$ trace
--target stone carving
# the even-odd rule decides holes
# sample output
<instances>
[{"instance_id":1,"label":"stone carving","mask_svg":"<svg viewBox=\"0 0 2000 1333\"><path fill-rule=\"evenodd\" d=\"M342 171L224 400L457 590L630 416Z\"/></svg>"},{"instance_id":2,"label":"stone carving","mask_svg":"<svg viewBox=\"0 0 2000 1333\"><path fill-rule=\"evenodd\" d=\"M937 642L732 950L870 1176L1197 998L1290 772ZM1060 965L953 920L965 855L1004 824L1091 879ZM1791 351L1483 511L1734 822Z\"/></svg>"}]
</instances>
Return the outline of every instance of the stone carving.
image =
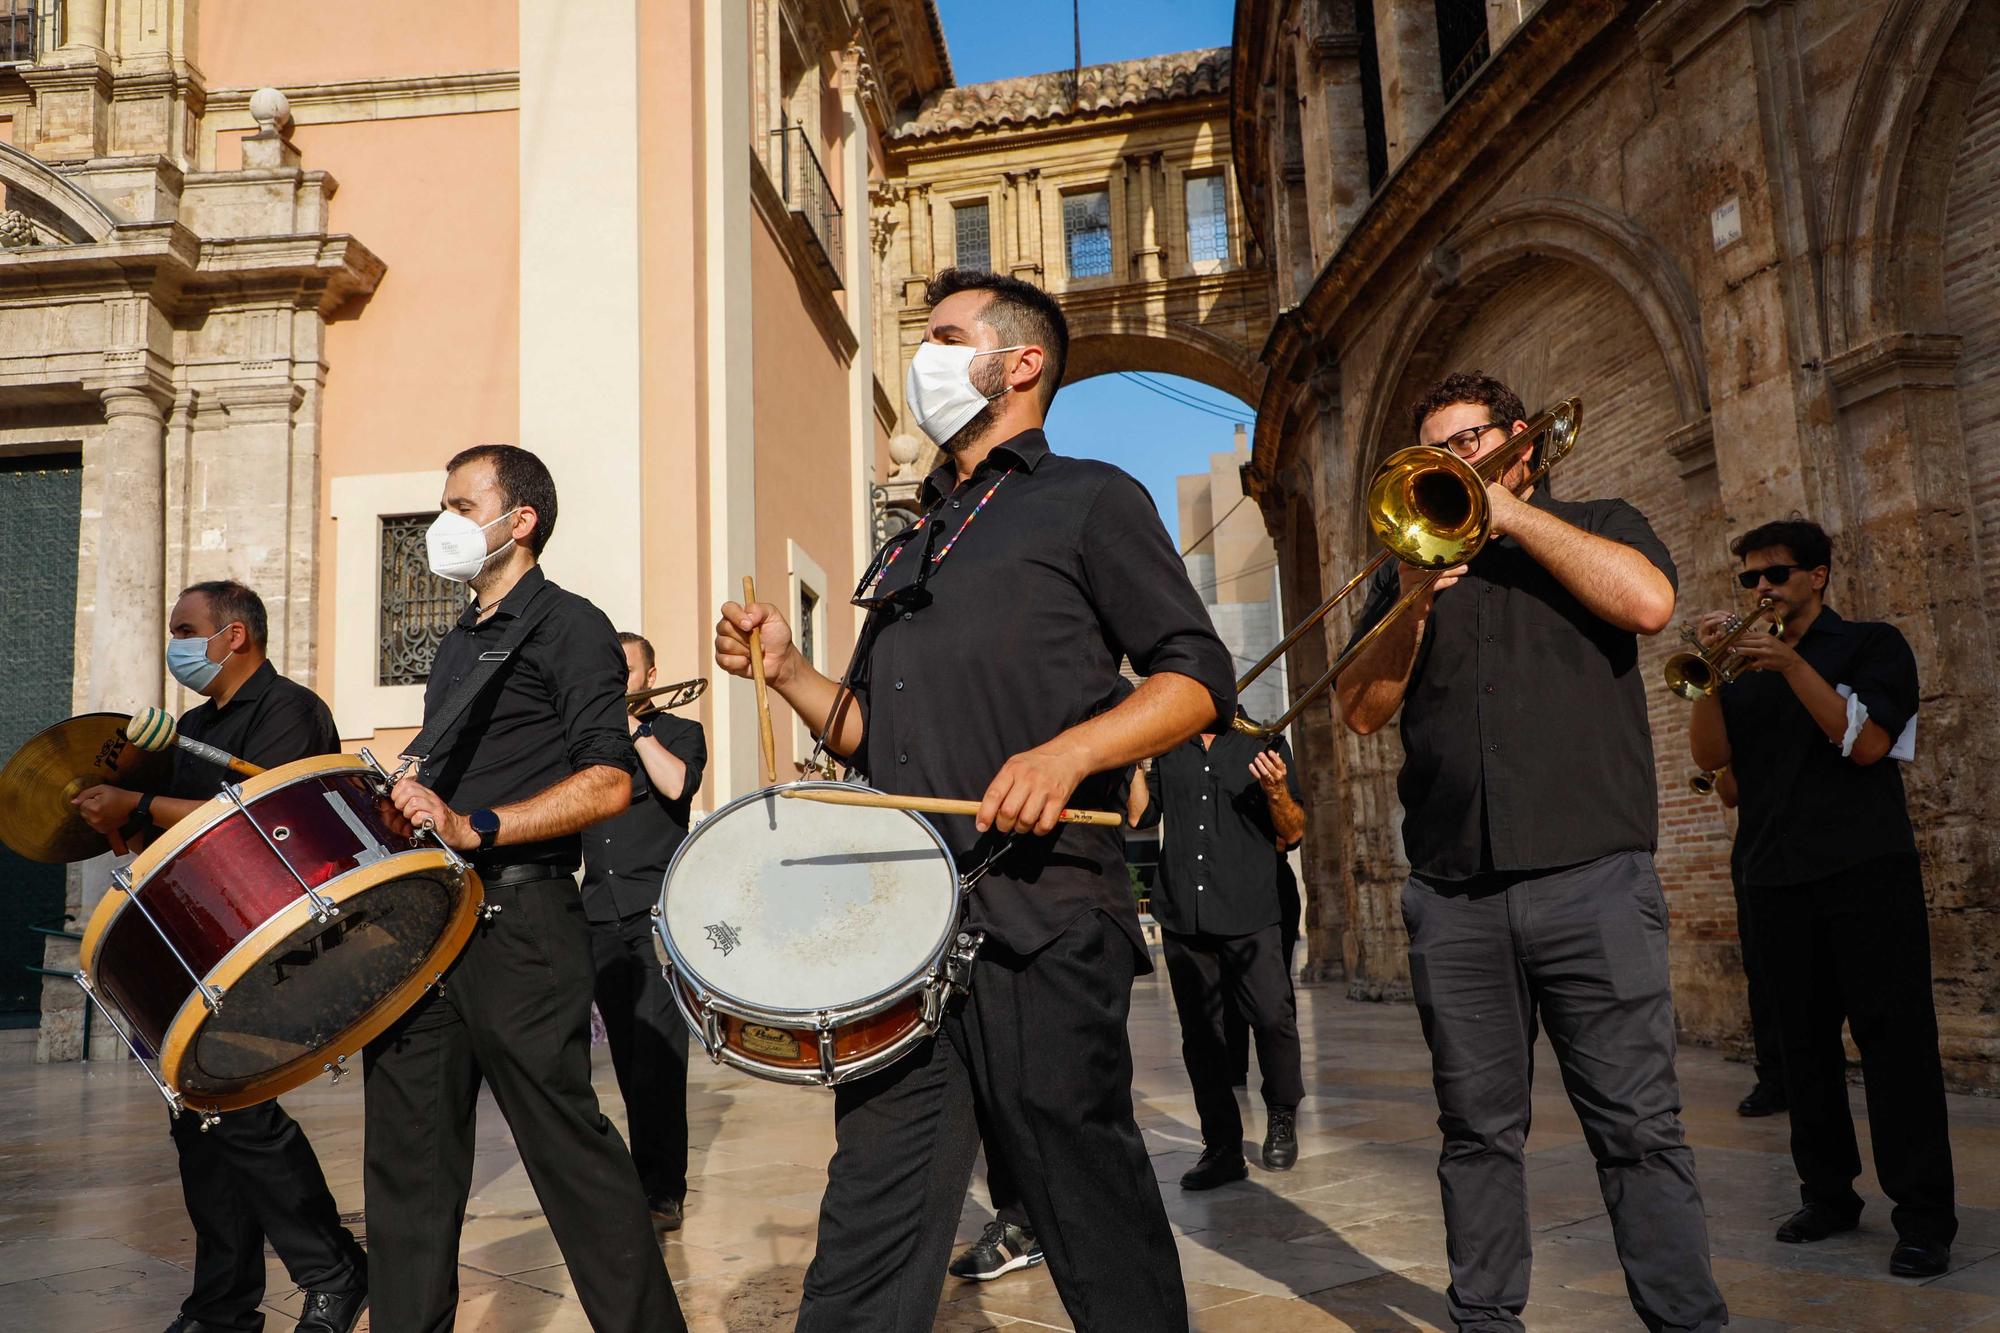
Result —
<instances>
[{"instance_id":1,"label":"stone carving","mask_svg":"<svg viewBox=\"0 0 2000 1333\"><path fill-rule=\"evenodd\" d=\"M0 210L0 249L11 249L32 247L41 243L41 237L35 225L27 215L18 209Z\"/></svg>"}]
</instances>

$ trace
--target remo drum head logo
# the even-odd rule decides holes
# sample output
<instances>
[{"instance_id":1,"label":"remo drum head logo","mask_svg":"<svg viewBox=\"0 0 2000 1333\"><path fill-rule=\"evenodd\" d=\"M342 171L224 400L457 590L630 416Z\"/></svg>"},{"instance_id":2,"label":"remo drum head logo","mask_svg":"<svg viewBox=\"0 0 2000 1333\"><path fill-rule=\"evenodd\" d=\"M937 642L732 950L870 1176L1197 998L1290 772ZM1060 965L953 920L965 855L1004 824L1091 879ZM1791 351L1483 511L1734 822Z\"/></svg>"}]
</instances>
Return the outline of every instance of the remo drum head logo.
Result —
<instances>
[{"instance_id":1,"label":"remo drum head logo","mask_svg":"<svg viewBox=\"0 0 2000 1333\"><path fill-rule=\"evenodd\" d=\"M705 925L705 931L713 947L720 950L726 958L740 943L740 931L730 925L726 921Z\"/></svg>"}]
</instances>

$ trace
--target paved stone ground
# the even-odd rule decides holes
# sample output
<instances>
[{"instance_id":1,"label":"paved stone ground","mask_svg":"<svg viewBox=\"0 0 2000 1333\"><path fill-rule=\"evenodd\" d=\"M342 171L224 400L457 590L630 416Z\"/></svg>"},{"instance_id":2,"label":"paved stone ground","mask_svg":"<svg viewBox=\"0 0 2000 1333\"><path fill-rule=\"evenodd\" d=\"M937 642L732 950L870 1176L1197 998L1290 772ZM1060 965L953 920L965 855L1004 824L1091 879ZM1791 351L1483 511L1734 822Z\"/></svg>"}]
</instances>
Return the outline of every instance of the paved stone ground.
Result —
<instances>
[{"instance_id":1,"label":"paved stone ground","mask_svg":"<svg viewBox=\"0 0 2000 1333\"><path fill-rule=\"evenodd\" d=\"M1445 1325L1443 1242L1436 1182L1434 1113L1416 1014L1407 1006L1352 1003L1326 987L1301 992L1308 1065L1300 1164L1202 1195L1184 1195L1175 1183L1198 1149L1168 992L1151 978L1134 993L1139 1115L1176 1229L1197 1328L1203 1331L1428 1330ZM0 1327L67 1333L157 1332L171 1319L185 1290L193 1246L158 1097L131 1066L36 1066L14 1058L0 1073ZM1783 1118L1744 1122L1732 1113L1748 1073L1705 1049L1681 1056L1688 1122L1707 1196L1716 1267L1740 1332L2000 1328L2000 1101L1951 1099L1963 1225L1950 1275L1924 1284L1889 1278L1885 1262L1893 1236L1872 1175L1861 1186L1870 1203L1861 1232L1808 1247L1778 1246L1770 1233L1794 1201ZM756 1081L701 1064L691 1091L695 1177L686 1229L667 1243L667 1261L693 1325L702 1330L790 1329L812 1243L816 1206L832 1141L825 1095ZM1635 1329L1590 1162L1544 1046L1529 1169L1538 1259L1528 1327L1546 1333ZM461 1330L563 1333L587 1328L499 1114L483 1103L475 1186L463 1238ZM1044 1269L979 1286L949 1282L937 1329L1070 1328ZM361 1209L359 1080L334 1089L321 1082L285 1100L312 1135L343 1210ZM289 1329L299 1301L272 1259L269 1329ZM962 1220L967 1239L987 1220L978 1185ZM608 1062L599 1060L598 1089L616 1103ZM1246 1121L1261 1136L1260 1109Z\"/></svg>"}]
</instances>

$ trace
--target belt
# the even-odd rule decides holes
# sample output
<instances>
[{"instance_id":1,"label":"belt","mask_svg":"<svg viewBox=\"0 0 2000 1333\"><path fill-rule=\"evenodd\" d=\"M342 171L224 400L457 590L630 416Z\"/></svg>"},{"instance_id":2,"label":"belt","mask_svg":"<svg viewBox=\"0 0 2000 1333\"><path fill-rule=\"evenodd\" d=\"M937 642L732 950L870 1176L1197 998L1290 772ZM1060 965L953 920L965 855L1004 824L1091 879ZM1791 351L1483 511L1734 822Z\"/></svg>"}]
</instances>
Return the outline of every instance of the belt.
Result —
<instances>
[{"instance_id":1,"label":"belt","mask_svg":"<svg viewBox=\"0 0 2000 1333\"><path fill-rule=\"evenodd\" d=\"M480 877L482 884L488 888L555 880L573 880L574 869L556 865L536 863L512 863L489 866L480 865L475 861L473 867Z\"/></svg>"}]
</instances>

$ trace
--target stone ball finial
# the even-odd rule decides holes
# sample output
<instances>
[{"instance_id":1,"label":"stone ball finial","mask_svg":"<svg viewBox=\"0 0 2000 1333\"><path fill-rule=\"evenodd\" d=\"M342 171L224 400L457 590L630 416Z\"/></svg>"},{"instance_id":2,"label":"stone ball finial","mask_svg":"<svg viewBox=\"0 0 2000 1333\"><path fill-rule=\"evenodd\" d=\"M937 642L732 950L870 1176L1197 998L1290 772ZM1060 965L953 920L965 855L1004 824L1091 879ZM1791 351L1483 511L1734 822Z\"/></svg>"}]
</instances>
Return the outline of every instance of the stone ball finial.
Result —
<instances>
[{"instance_id":1,"label":"stone ball finial","mask_svg":"<svg viewBox=\"0 0 2000 1333\"><path fill-rule=\"evenodd\" d=\"M906 478L912 474L912 470L921 452L921 442L912 434L900 433L892 437L889 443L889 454L894 466L893 478Z\"/></svg>"},{"instance_id":2,"label":"stone ball finial","mask_svg":"<svg viewBox=\"0 0 2000 1333\"><path fill-rule=\"evenodd\" d=\"M291 121L289 101L285 94L276 88L267 86L257 89L249 99L249 112L258 124L260 133L273 134L281 132Z\"/></svg>"}]
</instances>

